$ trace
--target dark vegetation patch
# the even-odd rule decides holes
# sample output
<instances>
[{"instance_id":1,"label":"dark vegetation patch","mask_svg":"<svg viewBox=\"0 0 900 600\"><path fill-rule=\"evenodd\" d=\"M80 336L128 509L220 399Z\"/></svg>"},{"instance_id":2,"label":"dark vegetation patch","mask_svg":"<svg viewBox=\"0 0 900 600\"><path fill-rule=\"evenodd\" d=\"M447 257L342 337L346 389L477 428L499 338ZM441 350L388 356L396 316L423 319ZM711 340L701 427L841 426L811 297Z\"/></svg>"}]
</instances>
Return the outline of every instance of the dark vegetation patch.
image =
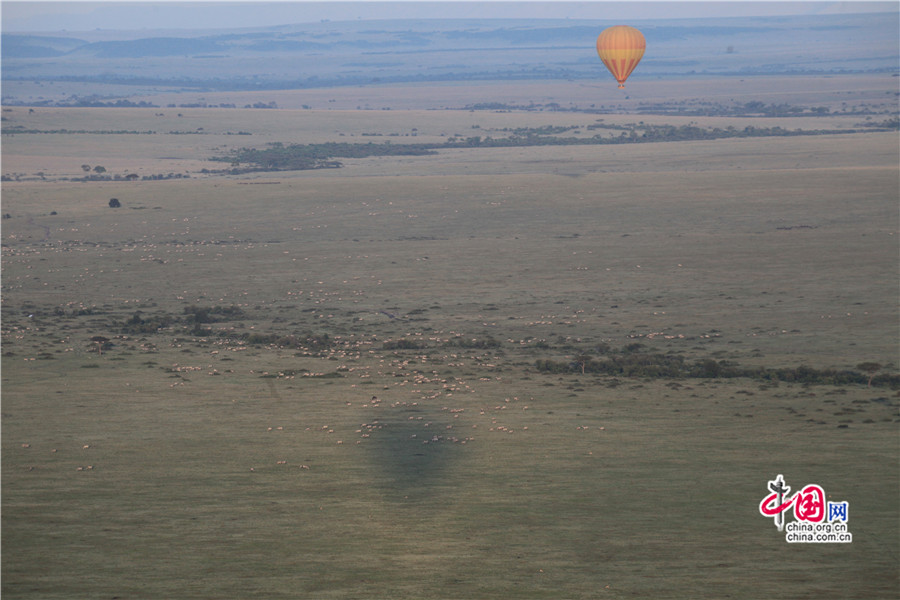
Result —
<instances>
[{"instance_id":1,"label":"dark vegetation patch","mask_svg":"<svg viewBox=\"0 0 900 600\"><path fill-rule=\"evenodd\" d=\"M191 328L196 333L203 333L202 325L224 321L236 320L246 316L241 308L233 306L195 306L184 307L183 315L161 312L149 314L139 310L133 313L131 317L124 321L114 323L113 328L122 334L151 334L180 324Z\"/></svg>"},{"instance_id":2,"label":"dark vegetation patch","mask_svg":"<svg viewBox=\"0 0 900 600\"><path fill-rule=\"evenodd\" d=\"M232 163L232 173L240 173L254 171L304 170L341 167L341 163L333 160L335 158L362 158L376 156L398 156L435 154L434 146L426 144L396 144L388 143L378 144L372 143L360 144L328 142L319 144L293 144L285 146L281 143L274 143L263 149L242 148L229 157L217 157L212 160L227 161Z\"/></svg>"},{"instance_id":3,"label":"dark vegetation patch","mask_svg":"<svg viewBox=\"0 0 900 600\"><path fill-rule=\"evenodd\" d=\"M880 387L900 388L900 375L881 374L875 375L868 371L864 372L861 364L859 370L817 369L803 365L793 368L742 367L735 362L710 358L689 360L682 356L643 351L640 344L631 344L618 350L611 350L600 359L585 354L570 360L539 359L533 364L539 372L551 374L585 374L642 378L678 379L687 378L714 379L745 378L769 382L785 382L807 384L840 385L857 384Z\"/></svg>"},{"instance_id":4,"label":"dark vegetation patch","mask_svg":"<svg viewBox=\"0 0 900 600\"><path fill-rule=\"evenodd\" d=\"M858 130L790 130L780 127L702 127L698 125L655 125L642 123L619 125L593 124L587 129L606 129L619 131L619 135L607 135L597 134L591 137L562 137L556 134L567 132L569 127L518 128L504 133L509 134L502 137L483 136L455 136L442 143L396 144L390 142L357 144L349 143L293 144L274 143L263 149L241 148L225 156L213 157L209 160L232 163L228 173L235 174L259 171L305 170L327 168L339 168L343 165L336 158L364 158L376 156L392 156L435 155L439 149L462 148L489 148L578 145L612 145L638 143L707 140L731 138L803 136L858 133Z\"/></svg>"},{"instance_id":5,"label":"dark vegetation patch","mask_svg":"<svg viewBox=\"0 0 900 600\"><path fill-rule=\"evenodd\" d=\"M220 321L230 321L246 317L245 312L239 307L233 306L207 306L194 306L185 307L184 312L189 322L198 323L214 323Z\"/></svg>"}]
</instances>

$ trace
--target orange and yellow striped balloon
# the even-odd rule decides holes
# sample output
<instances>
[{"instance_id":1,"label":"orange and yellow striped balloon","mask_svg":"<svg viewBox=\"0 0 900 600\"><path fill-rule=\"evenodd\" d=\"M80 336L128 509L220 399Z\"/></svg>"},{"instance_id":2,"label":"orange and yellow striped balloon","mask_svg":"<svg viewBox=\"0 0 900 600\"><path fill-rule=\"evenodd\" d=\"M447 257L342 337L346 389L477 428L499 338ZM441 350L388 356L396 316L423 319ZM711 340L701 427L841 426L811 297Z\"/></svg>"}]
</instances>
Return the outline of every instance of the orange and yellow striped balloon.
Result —
<instances>
[{"instance_id":1,"label":"orange and yellow striped balloon","mask_svg":"<svg viewBox=\"0 0 900 600\"><path fill-rule=\"evenodd\" d=\"M634 27L619 25L606 29L598 36L596 45L599 57L619 83L618 87L623 89L626 80L635 68L643 56L646 46L646 42L642 33Z\"/></svg>"}]
</instances>

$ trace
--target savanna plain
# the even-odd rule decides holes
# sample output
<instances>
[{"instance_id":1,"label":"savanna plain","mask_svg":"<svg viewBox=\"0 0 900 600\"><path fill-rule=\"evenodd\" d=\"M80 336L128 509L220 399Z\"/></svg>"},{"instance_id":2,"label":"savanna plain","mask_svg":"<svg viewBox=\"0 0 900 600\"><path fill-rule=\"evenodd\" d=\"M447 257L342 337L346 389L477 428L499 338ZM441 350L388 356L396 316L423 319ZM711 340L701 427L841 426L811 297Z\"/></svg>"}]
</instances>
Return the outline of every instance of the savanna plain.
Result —
<instances>
[{"instance_id":1,"label":"savanna plain","mask_svg":"<svg viewBox=\"0 0 900 600\"><path fill-rule=\"evenodd\" d=\"M4 598L895 598L898 592L898 409L897 370L898 132L866 127L863 114L713 117L542 110L424 110L457 87L376 88L381 104L396 96L401 110L355 110L361 89L327 90L335 109L4 107L2 238L2 592ZM818 483L832 502L848 501L852 543L790 544L758 507L778 473L795 489ZM243 171L238 149L295 144L436 144L474 138L427 154L348 157L328 169ZM896 78L813 78L773 93L766 78L679 84L665 81L666 97L697 98L713 86L727 94L790 93L791 103L813 107L840 99L863 88L896 108ZM480 141L532 133L531 138L641 135L655 125L720 130L780 127L819 135L738 136L644 143L486 145ZM541 82L545 96L590 88ZM629 89L636 97L656 84L646 81Z\"/></svg>"}]
</instances>

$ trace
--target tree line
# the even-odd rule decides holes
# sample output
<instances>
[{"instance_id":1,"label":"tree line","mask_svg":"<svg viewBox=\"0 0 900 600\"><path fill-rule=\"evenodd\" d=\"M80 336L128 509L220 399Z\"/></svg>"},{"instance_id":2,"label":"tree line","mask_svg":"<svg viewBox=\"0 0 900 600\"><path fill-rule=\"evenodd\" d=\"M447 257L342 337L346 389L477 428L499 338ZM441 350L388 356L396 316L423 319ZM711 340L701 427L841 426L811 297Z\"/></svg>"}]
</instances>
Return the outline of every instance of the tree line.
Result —
<instances>
[{"instance_id":1,"label":"tree line","mask_svg":"<svg viewBox=\"0 0 900 600\"><path fill-rule=\"evenodd\" d=\"M590 137L562 137L554 134L559 131L553 128L517 129L506 137L478 136L452 136L442 143L395 144L390 141L378 144L371 142L361 144L332 142L316 144L294 144L274 143L264 148L240 148L225 156L212 157L211 160L232 163L228 173L235 174L258 171L302 170L343 167L340 158L363 158L375 156L435 155L438 150L454 148L488 148L575 145L609 145L656 142L710 140L728 138L773 137L857 133L861 130L790 130L780 127L717 127L707 128L689 124L679 126L669 125L633 124L624 126L608 127L622 130L618 136L596 134Z\"/></svg>"},{"instance_id":2,"label":"tree line","mask_svg":"<svg viewBox=\"0 0 900 600\"><path fill-rule=\"evenodd\" d=\"M690 361L681 356L641 351L640 344L634 344L629 347L607 353L600 359L585 354L577 355L569 360L537 359L534 364L535 370L545 373L676 379L687 378L711 379L744 378L762 381L833 385L865 385L895 389L900 388L900 376L885 373L875 374L884 367L877 363L860 363L855 370L830 368L818 369L803 365L791 368L743 367L733 362L706 358Z\"/></svg>"}]
</instances>

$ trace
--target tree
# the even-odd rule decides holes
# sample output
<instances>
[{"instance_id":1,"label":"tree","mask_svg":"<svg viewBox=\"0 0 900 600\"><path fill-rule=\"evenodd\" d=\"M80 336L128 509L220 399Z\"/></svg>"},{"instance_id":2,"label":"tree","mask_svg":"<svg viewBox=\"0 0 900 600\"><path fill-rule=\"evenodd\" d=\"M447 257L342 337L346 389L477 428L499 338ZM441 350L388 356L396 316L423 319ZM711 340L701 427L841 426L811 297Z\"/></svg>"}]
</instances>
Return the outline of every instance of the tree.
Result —
<instances>
[{"instance_id":1,"label":"tree","mask_svg":"<svg viewBox=\"0 0 900 600\"><path fill-rule=\"evenodd\" d=\"M884 367L880 364L875 362L864 362L857 365L856 368L861 371L867 373L869 377L867 387L871 387L871 385L876 373Z\"/></svg>"},{"instance_id":2,"label":"tree","mask_svg":"<svg viewBox=\"0 0 900 600\"><path fill-rule=\"evenodd\" d=\"M98 165L93 168L93 171L99 174L102 173L106 172L106 171L105 167Z\"/></svg>"},{"instance_id":3,"label":"tree","mask_svg":"<svg viewBox=\"0 0 900 600\"><path fill-rule=\"evenodd\" d=\"M97 344L98 350L98 355L102 356L102 349L105 344L110 340L103 336L95 336L91 338L91 341Z\"/></svg>"},{"instance_id":4,"label":"tree","mask_svg":"<svg viewBox=\"0 0 900 600\"><path fill-rule=\"evenodd\" d=\"M587 364L592 361L592 356L585 354L579 354L575 359L576 364L580 365L582 374L585 374Z\"/></svg>"},{"instance_id":5,"label":"tree","mask_svg":"<svg viewBox=\"0 0 900 600\"><path fill-rule=\"evenodd\" d=\"M91 166L87 164L82 164L81 167L84 172L90 172L91 170Z\"/></svg>"},{"instance_id":6,"label":"tree","mask_svg":"<svg viewBox=\"0 0 900 600\"><path fill-rule=\"evenodd\" d=\"M117 208L122 206L119 200L115 198L111 198L109 201L109 207L113 208Z\"/></svg>"}]
</instances>

